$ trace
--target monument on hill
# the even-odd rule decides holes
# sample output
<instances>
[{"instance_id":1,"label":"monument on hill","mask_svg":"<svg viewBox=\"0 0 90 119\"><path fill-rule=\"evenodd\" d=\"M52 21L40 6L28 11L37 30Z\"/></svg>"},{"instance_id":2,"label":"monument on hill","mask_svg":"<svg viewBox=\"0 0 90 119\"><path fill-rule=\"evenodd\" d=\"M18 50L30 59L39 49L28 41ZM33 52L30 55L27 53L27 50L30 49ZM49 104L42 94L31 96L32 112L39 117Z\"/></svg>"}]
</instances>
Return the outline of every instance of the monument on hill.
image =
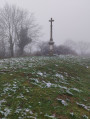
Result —
<instances>
[{"instance_id":1,"label":"monument on hill","mask_svg":"<svg viewBox=\"0 0 90 119\"><path fill-rule=\"evenodd\" d=\"M55 21L51 18L49 21L51 23L50 26L50 39L49 44L50 56L53 56L54 48L54 44L52 34L53 33L52 29L53 25L51 24Z\"/></svg>"}]
</instances>

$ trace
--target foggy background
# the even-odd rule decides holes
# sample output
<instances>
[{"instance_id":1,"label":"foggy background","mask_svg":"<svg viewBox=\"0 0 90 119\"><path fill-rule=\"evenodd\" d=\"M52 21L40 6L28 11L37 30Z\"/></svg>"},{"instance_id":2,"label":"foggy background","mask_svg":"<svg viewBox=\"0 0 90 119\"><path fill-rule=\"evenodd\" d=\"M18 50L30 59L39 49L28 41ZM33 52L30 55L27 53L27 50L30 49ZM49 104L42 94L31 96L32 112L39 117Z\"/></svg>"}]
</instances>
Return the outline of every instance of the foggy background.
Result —
<instances>
[{"instance_id":1,"label":"foggy background","mask_svg":"<svg viewBox=\"0 0 90 119\"><path fill-rule=\"evenodd\" d=\"M35 16L37 21L42 27L42 31L43 35L40 39L44 41L45 41L49 40L50 34L50 23L48 21L51 17L56 21L53 24L54 31L53 32L53 38L56 44L60 44L67 40L80 41L84 41L89 42L90 40L90 0L0 0L0 7L4 6L6 4L4 3L15 4L20 7L28 10L32 13L33 12Z\"/></svg>"},{"instance_id":2,"label":"foggy background","mask_svg":"<svg viewBox=\"0 0 90 119\"><path fill-rule=\"evenodd\" d=\"M34 13L34 19L31 23L35 22L34 23L33 25L37 24L36 23L41 26L41 35L38 41L38 38L33 38L30 36L31 39L28 39L27 30L25 35L23 33L25 29L21 29L22 35L21 41L27 39L33 41L35 40L35 42L31 42L27 44L24 44L23 49L23 51L25 51L29 53L29 55L32 51L33 50L39 51L40 52L35 54L47 55L49 51L49 47L48 43L50 39L50 24L49 19L50 21L51 17L55 20L53 24L53 39L55 43L55 53L59 55L62 54L69 54L78 55L76 54L83 55L89 55L90 57L90 0L0 0L0 8L3 9L6 3L10 6L14 5L20 8L21 9L29 11L30 14ZM5 46L4 52L8 51L7 50L5 43L7 42L2 40L1 43L1 44L3 43L4 44L0 46ZM15 53L15 48L17 51L17 47L15 45L15 41L14 44L12 51ZM16 39L12 37L11 39L12 41ZM10 50L10 49L9 45L12 45L10 44L8 44L9 52ZM21 30L17 31L19 34L20 36L20 31ZM33 34L35 35L35 33L33 30ZM36 42L39 41L39 42L37 45ZM26 38L23 38L23 34L25 37ZM32 28L31 31L28 33L32 32ZM3 32L2 28L1 31Z\"/></svg>"}]
</instances>

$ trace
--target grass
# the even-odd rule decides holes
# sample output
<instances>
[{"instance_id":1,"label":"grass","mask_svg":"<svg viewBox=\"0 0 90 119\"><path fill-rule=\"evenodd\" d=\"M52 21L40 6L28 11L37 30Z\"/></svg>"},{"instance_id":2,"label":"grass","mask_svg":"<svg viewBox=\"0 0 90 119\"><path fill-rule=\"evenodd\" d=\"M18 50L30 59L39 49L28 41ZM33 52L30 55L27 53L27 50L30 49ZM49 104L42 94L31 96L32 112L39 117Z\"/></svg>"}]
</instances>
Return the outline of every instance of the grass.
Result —
<instances>
[{"instance_id":1,"label":"grass","mask_svg":"<svg viewBox=\"0 0 90 119\"><path fill-rule=\"evenodd\" d=\"M89 119L90 115L89 113L90 109L90 93L89 95L90 89L90 58L71 57L69 56L61 56L59 57L34 57L16 58L6 59L0 60L0 118L12 119ZM64 103L68 104L65 107Z\"/></svg>"}]
</instances>

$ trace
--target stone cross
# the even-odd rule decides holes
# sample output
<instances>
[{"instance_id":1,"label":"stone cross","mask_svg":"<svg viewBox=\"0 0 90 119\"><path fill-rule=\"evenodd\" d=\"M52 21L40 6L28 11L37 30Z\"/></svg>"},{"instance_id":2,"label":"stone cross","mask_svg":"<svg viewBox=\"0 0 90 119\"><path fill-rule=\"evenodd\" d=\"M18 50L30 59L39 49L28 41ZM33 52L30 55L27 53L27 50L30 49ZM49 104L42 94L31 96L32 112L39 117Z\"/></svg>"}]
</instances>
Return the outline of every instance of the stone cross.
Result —
<instances>
[{"instance_id":1,"label":"stone cross","mask_svg":"<svg viewBox=\"0 0 90 119\"><path fill-rule=\"evenodd\" d=\"M52 18L48 21L51 22L51 28L50 37L50 41L53 41L52 34L52 24L54 21Z\"/></svg>"},{"instance_id":2,"label":"stone cross","mask_svg":"<svg viewBox=\"0 0 90 119\"><path fill-rule=\"evenodd\" d=\"M52 24L54 21L52 18L48 21L51 23L50 30L50 37L49 46L50 52L50 56L53 56L54 46L54 44L52 34Z\"/></svg>"}]
</instances>

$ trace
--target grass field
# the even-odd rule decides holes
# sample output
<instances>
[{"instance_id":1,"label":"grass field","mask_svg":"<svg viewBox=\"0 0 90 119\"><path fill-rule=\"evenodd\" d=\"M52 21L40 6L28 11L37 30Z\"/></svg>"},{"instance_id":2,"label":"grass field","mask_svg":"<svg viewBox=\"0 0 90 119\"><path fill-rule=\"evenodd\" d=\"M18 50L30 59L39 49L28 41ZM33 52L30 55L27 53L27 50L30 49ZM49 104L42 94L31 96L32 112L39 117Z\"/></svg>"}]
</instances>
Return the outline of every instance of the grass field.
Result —
<instances>
[{"instance_id":1,"label":"grass field","mask_svg":"<svg viewBox=\"0 0 90 119\"><path fill-rule=\"evenodd\" d=\"M32 57L18 58L4 59L0 60L0 119L89 119L90 115L90 58L85 58L66 56L61 56L59 57Z\"/></svg>"}]
</instances>

